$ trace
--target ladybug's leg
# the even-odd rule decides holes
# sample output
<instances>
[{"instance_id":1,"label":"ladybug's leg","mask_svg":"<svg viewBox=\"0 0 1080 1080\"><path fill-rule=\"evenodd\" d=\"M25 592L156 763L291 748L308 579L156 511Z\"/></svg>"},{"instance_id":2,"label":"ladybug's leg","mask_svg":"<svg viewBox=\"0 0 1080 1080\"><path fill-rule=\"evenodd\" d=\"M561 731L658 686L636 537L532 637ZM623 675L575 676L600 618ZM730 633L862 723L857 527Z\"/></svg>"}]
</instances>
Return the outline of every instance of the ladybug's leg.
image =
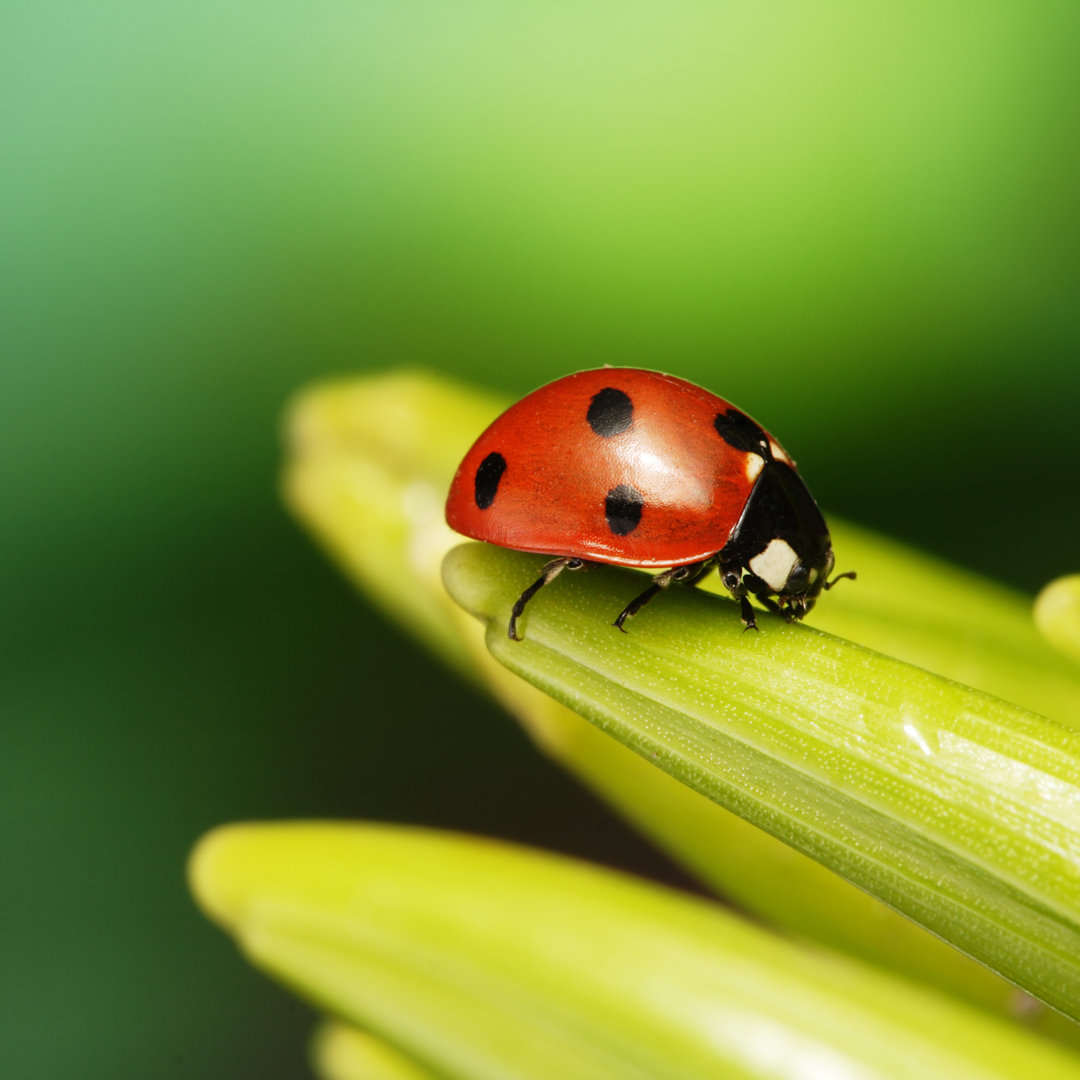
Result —
<instances>
[{"instance_id":1,"label":"ladybug's leg","mask_svg":"<svg viewBox=\"0 0 1080 1080\"><path fill-rule=\"evenodd\" d=\"M652 585L625 607L616 619L613 625L625 632L623 625L625 621L632 617L646 604L660 592L676 581L692 584L696 582L710 570L713 564L713 558L700 562L672 568L655 576Z\"/></svg>"},{"instance_id":2,"label":"ladybug's leg","mask_svg":"<svg viewBox=\"0 0 1080 1080\"><path fill-rule=\"evenodd\" d=\"M583 568L585 564L583 559L565 557L550 561L543 568L541 576L523 592L513 606L508 628L508 635L511 640L517 641L521 640L516 631L516 623L522 614L527 603L541 588L549 583L565 569L576 570Z\"/></svg>"},{"instance_id":3,"label":"ladybug's leg","mask_svg":"<svg viewBox=\"0 0 1080 1080\"><path fill-rule=\"evenodd\" d=\"M725 568L721 563L721 576L723 584L734 597L739 600L741 619L744 625L744 630L758 629L753 608L749 599L747 587L743 580L741 569L729 567Z\"/></svg>"},{"instance_id":4,"label":"ladybug's leg","mask_svg":"<svg viewBox=\"0 0 1080 1080\"><path fill-rule=\"evenodd\" d=\"M746 574L743 579L743 585L762 605L770 611L781 616L788 622L792 622L802 616L794 614L792 610L783 608L772 595L772 590L768 584L758 576L751 574Z\"/></svg>"},{"instance_id":5,"label":"ladybug's leg","mask_svg":"<svg viewBox=\"0 0 1080 1080\"><path fill-rule=\"evenodd\" d=\"M711 558L696 564L692 564L682 568L690 572L684 577L677 577L672 580L677 580L688 586L694 585L706 575L710 572L715 564L715 559Z\"/></svg>"}]
</instances>

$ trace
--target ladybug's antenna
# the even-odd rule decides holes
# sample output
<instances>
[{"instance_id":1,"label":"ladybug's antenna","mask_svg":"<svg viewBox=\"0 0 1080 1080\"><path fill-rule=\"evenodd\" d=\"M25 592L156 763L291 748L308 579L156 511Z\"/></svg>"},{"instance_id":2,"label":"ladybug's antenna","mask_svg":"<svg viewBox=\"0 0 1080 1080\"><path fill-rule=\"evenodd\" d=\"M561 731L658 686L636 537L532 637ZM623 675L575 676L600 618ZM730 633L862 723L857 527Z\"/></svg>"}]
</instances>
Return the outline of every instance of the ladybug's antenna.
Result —
<instances>
[{"instance_id":1,"label":"ladybug's antenna","mask_svg":"<svg viewBox=\"0 0 1080 1080\"><path fill-rule=\"evenodd\" d=\"M836 575L830 580L825 582L823 587L826 591L829 590L833 587L841 580L847 578L853 580L857 579L857 573L853 571L849 571Z\"/></svg>"}]
</instances>

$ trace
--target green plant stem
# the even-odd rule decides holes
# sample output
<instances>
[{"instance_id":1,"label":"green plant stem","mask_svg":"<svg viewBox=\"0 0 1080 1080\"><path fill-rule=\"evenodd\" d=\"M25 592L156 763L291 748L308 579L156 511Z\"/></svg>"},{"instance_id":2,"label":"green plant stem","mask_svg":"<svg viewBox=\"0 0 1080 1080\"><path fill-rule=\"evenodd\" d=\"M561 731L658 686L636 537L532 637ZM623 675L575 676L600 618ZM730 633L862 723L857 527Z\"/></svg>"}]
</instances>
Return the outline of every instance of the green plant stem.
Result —
<instances>
[{"instance_id":1,"label":"green plant stem","mask_svg":"<svg viewBox=\"0 0 1080 1080\"><path fill-rule=\"evenodd\" d=\"M487 646L498 660L686 784L817 860L1071 1017L1080 1016L1080 736L1017 707L809 627L765 617L760 634L743 634L735 605L688 590L672 591L622 634L604 630L634 586L624 572L604 568L549 588L530 609L523 642L508 641L505 626L509 606L536 570L537 559L475 543L455 549L447 559L444 578L457 601L487 623Z\"/></svg>"}]
</instances>

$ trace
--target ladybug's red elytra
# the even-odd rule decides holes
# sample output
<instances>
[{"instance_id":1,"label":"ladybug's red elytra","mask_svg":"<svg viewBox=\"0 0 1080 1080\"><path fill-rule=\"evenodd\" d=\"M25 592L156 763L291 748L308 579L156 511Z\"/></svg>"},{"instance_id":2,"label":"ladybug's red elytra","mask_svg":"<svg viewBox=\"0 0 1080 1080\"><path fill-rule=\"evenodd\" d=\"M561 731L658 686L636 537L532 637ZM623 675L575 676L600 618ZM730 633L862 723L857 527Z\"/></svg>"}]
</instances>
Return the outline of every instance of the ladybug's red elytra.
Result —
<instances>
[{"instance_id":1,"label":"ladybug's red elytra","mask_svg":"<svg viewBox=\"0 0 1080 1080\"><path fill-rule=\"evenodd\" d=\"M744 626L757 629L749 595L790 622L804 617L821 593L850 572L828 581L835 560L826 523L790 457L764 429L729 402L685 380L650 370L610 367L571 374L535 390L504 412L478 438L456 471L446 505L446 522L459 533L511 549L556 556L512 607L508 636L518 641L517 623L528 601L563 570L598 562L641 568L667 568L615 618L618 628L674 580L693 585L716 565L726 588L740 601Z\"/></svg>"}]
</instances>

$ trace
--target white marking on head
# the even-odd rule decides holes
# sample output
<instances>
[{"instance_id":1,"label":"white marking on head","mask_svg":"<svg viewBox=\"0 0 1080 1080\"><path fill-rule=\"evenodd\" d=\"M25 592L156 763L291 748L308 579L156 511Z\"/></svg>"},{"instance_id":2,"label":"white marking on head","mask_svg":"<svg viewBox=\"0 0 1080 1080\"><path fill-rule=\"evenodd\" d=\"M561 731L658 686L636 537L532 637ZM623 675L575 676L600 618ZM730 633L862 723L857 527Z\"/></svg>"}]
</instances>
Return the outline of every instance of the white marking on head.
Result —
<instances>
[{"instance_id":1,"label":"white marking on head","mask_svg":"<svg viewBox=\"0 0 1080 1080\"><path fill-rule=\"evenodd\" d=\"M746 453L745 472L746 478L750 485L754 483L765 465L765 461L759 454L753 453Z\"/></svg>"},{"instance_id":2,"label":"white marking on head","mask_svg":"<svg viewBox=\"0 0 1080 1080\"><path fill-rule=\"evenodd\" d=\"M764 581L774 593L783 593L789 575L799 559L796 553L786 541L777 538L770 541L765 550L750 560L748 564L750 571Z\"/></svg>"}]
</instances>

